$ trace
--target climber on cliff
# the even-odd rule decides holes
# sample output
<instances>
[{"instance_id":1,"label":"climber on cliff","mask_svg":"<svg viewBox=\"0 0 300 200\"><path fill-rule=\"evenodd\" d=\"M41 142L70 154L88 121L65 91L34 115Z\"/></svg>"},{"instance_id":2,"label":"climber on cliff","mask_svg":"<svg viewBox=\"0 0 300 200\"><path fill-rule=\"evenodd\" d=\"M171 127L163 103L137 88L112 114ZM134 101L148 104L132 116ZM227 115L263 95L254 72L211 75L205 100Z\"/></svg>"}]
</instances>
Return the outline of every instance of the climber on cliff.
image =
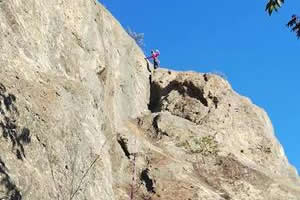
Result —
<instances>
[{"instance_id":1,"label":"climber on cliff","mask_svg":"<svg viewBox=\"0 0 300 200\"><path fill-rule=\"evenodd\" d=\"M160 54L159 50L154 50L156 51L152 50L151 51L151 56L144 58L147 59L151 59L152 58L153 59L154 69L157 69L159 67L160 61L159 62L158 57Z\"/></svg>"}]
</instances>

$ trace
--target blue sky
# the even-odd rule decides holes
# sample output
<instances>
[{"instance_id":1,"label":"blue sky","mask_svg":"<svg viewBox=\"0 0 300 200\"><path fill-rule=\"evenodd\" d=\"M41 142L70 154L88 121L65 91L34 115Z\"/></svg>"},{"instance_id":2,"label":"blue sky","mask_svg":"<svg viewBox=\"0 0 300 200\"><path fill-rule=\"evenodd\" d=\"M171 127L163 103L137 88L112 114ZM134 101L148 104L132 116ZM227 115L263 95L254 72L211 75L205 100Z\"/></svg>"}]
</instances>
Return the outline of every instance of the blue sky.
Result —
<instances>
[{"instance_id":1,"label":"blue sky","mask_svg":"<svg viewBox=\"0 0 300 200\"><path fill-rule=\"evenodd\" d=\"M300 1L288 1L279 12L270 17L264 11L266 1L227 1L223 0L213 1L186 1L172 0L154 1L132 0L128 1L114 0L100 0L113 14L125 28L129 27L134 31L145 34L146 53L153 48L158 48L161 53L161 66L177 70L192 70L202 72L220 72L224 73L234 89L242 95L250 97L253 102L266 110L271 118L277 137L284 148L290 162L300 171L300 150L299 146L300 136L299 130L300 120L300 93L299 89L300 83L299 75L300 71L300 63L299 59L300 41L285 26L293 13L300 14Z\"/></svg>"}]
</instances>

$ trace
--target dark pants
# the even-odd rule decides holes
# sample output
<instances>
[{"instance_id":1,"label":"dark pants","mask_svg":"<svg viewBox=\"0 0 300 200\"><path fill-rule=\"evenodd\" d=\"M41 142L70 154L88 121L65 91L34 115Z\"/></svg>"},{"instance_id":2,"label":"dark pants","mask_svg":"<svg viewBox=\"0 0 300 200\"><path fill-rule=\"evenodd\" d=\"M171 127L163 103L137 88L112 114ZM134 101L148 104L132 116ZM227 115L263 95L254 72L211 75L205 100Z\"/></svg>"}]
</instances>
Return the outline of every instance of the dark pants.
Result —
<instances>
[{"instance_id":1,"label":"dark pants","mask_svg":"<svg viewBox=\"0 0 300 200\"><path fill-rule=\"evenodd\" d=\"M158 59L154 59L153 64L154 62L154 69L157 69L159 66L159 60Z\"/></svg>"}]
</instances>

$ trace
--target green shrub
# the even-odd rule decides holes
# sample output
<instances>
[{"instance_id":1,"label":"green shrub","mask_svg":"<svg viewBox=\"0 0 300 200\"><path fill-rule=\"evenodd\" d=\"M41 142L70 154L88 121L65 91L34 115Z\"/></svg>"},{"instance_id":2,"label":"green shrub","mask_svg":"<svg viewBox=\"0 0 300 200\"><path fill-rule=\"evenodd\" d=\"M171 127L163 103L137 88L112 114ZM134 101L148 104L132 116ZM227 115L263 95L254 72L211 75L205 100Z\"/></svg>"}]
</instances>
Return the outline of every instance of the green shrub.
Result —
<instances>
[{"instance_id":1,"label":"green shrub","mask_svg":"<svg viewBox=\"0 0 300 200\"><path fill-rule=\"evenodd\" d=\"M216 155L217 155L218 151L218 144L215 139L214 136L203 136L205 137L195 138L191 138L190 140L186 140L182 142L177 143L176 146L179 147L183 147L189 152L195 154L202 154L203 156Z\"/></svg>"}]
</instances>

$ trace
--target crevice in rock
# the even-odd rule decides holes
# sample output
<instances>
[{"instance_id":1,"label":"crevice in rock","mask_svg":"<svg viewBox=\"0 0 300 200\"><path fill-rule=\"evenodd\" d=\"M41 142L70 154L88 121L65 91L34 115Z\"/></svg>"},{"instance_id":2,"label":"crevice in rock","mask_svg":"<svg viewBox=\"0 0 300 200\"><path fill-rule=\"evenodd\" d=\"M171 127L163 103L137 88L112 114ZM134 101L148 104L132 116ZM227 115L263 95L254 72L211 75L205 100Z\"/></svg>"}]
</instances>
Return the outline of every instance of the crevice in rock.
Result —
<instances>
[{"instance_id":1,"label":"crevice in rock","mask_svg":"<svg viewBox=\"0 0 300 200\"><path fill-rule=\"evenodd\" d=\"M107 76L107 69L104 67L99 66L99 70L96 72L98 76L98 77L104 84L106 82Z\"/></svg>"},{"instance_id":2,"label":"crevice in rock","mask_svg":"<svg viewBox=\"0 0 300 200\"><path fill-rule=\"evenodd\" d=\"M46 148L46 144L42 142L38 135L36 135L36 138L41 145L45 148Z\"/></svg>"},{"instance_id":3,"label":"crevice in rock","mask_svg":"<svg viewBox=\"0 0 300 200\"><path fill-rule=\"evenodd\" d=\"M226 200L230 200L231 198L228 193L224 193L219 195Z\"/></svg>"},{"instance_id":4,"label":"crevice in rock","mask_svg":"<svg viewBox=\"0 0 300 200\"><path fill-rule=\"evenodd\" d=\"M211 99L214 104L214 105L217 110L218 107L219 99L211 94L211 92L209 92L208 98Z\"/></svg>"},{"instance_id":5,"label":"crevice in rock","mask_svg":"<svg viewBox=\"0 0 300 200\"><path fill-rule=\"evenodd\" d=\"M149 176L149 169L147 168L145 169L141 172L140 179L141 181L145 183L145 186L148 192L155 193L156 193L155 190L153 181Z\"/></svg>"},{"instance_id":6,"label":"crevice in rock","mask_svg":"<svg viewBox=\"0 0 300 200\"><path fill-rule=\"evenodd\" d=\"M157 133L161 132L160 131L158 125L158 121L160 117L159 115L156 115L153 119L152 125L156 132Z\"/></svg>"},{"instance_id":7,"label":"crevice in rock","mask_svg":"<svg viewBox=\"0 0 300 200\"><path fill-rule=\"evenodd\" d=\"M146 64L148 72L152 73L151 72L150 66L148 61L146 61ZM151 78L151 75L150 76Z\"/></svg>"},{"instance_id":8,"label":"crevice in rock","mask_svg":"<svg viewBox=\"0 0 300 200\"><path fill-rule=\"evenodd\" d=\"M161 138L161 135L169 136L168 134L160 129L158 125L158 120L160 119L160 115L157 115L153 118L152 125L155 131L157 136L160 138Z\"/></svg>"},{"instance_id":9,"label":"crevice in rock","mask_svg":"<svg viewBox=\"0 0 300 200\"><path fill-rule=\"evenodd\" d=\"M148 105L148 109L153 113L162 111L161 110L160 108L160 104L161 92L162 90L158 84L154 82L152 82L152 77L150 74L149 78L150 84L150 100Z\"/></svg>"},{"instance_id":10,"label":"crevice in rock","mask_svg":"<svg viewBox=\"0 0 300 200\"><path fill-rule=\"evenodd\" d=\"M213 99L212 100L214 104L216 109L218 108L219 99L217 97L213 97Z\"/></svg>"},{"instance_id":11,"label":"crevice in rock","mask_svg":"<svg viewBox=\"0 0 300 200\"><path fill-rule=\"evenodd\" d=\"M143 123L144 123L142 119L139 117L137 117L137 125L140 127L142 127Z\"/></svg>"},{"instance_id":12,"label":"crevice in rock","mask_svg":"<svg viewBox=\"0 0 300 200\"><path fill-rule=\"evenodd\" d=\"M207 74L204 74L203 76L206 83L208 81L208 77Z\"/></svg>"},{"instance_id":13,"label":"crevice in rock","mask_svg":"<svg viewBox=\"0 0 300 200\"><path fill-rule=\"evenodd\" d=\"M84 45L83 44L82 40L77 33L73 32L72 33L72 34L74 37L78 45L79 46L83 49L85 49Z\"/></svg>"},{"instance_id":14,"label":"crevice in rock","mask_svg":"<svg viewBox=\"0 0 300 200\"><path fill-rule=\"evenodd\" d=\"M123 151L125 155L129 160L130 158L130 156L131 154L128 149L128 139L124 137L120 136L119 136L117 140Z\"/></svg>"}]
</instances>

